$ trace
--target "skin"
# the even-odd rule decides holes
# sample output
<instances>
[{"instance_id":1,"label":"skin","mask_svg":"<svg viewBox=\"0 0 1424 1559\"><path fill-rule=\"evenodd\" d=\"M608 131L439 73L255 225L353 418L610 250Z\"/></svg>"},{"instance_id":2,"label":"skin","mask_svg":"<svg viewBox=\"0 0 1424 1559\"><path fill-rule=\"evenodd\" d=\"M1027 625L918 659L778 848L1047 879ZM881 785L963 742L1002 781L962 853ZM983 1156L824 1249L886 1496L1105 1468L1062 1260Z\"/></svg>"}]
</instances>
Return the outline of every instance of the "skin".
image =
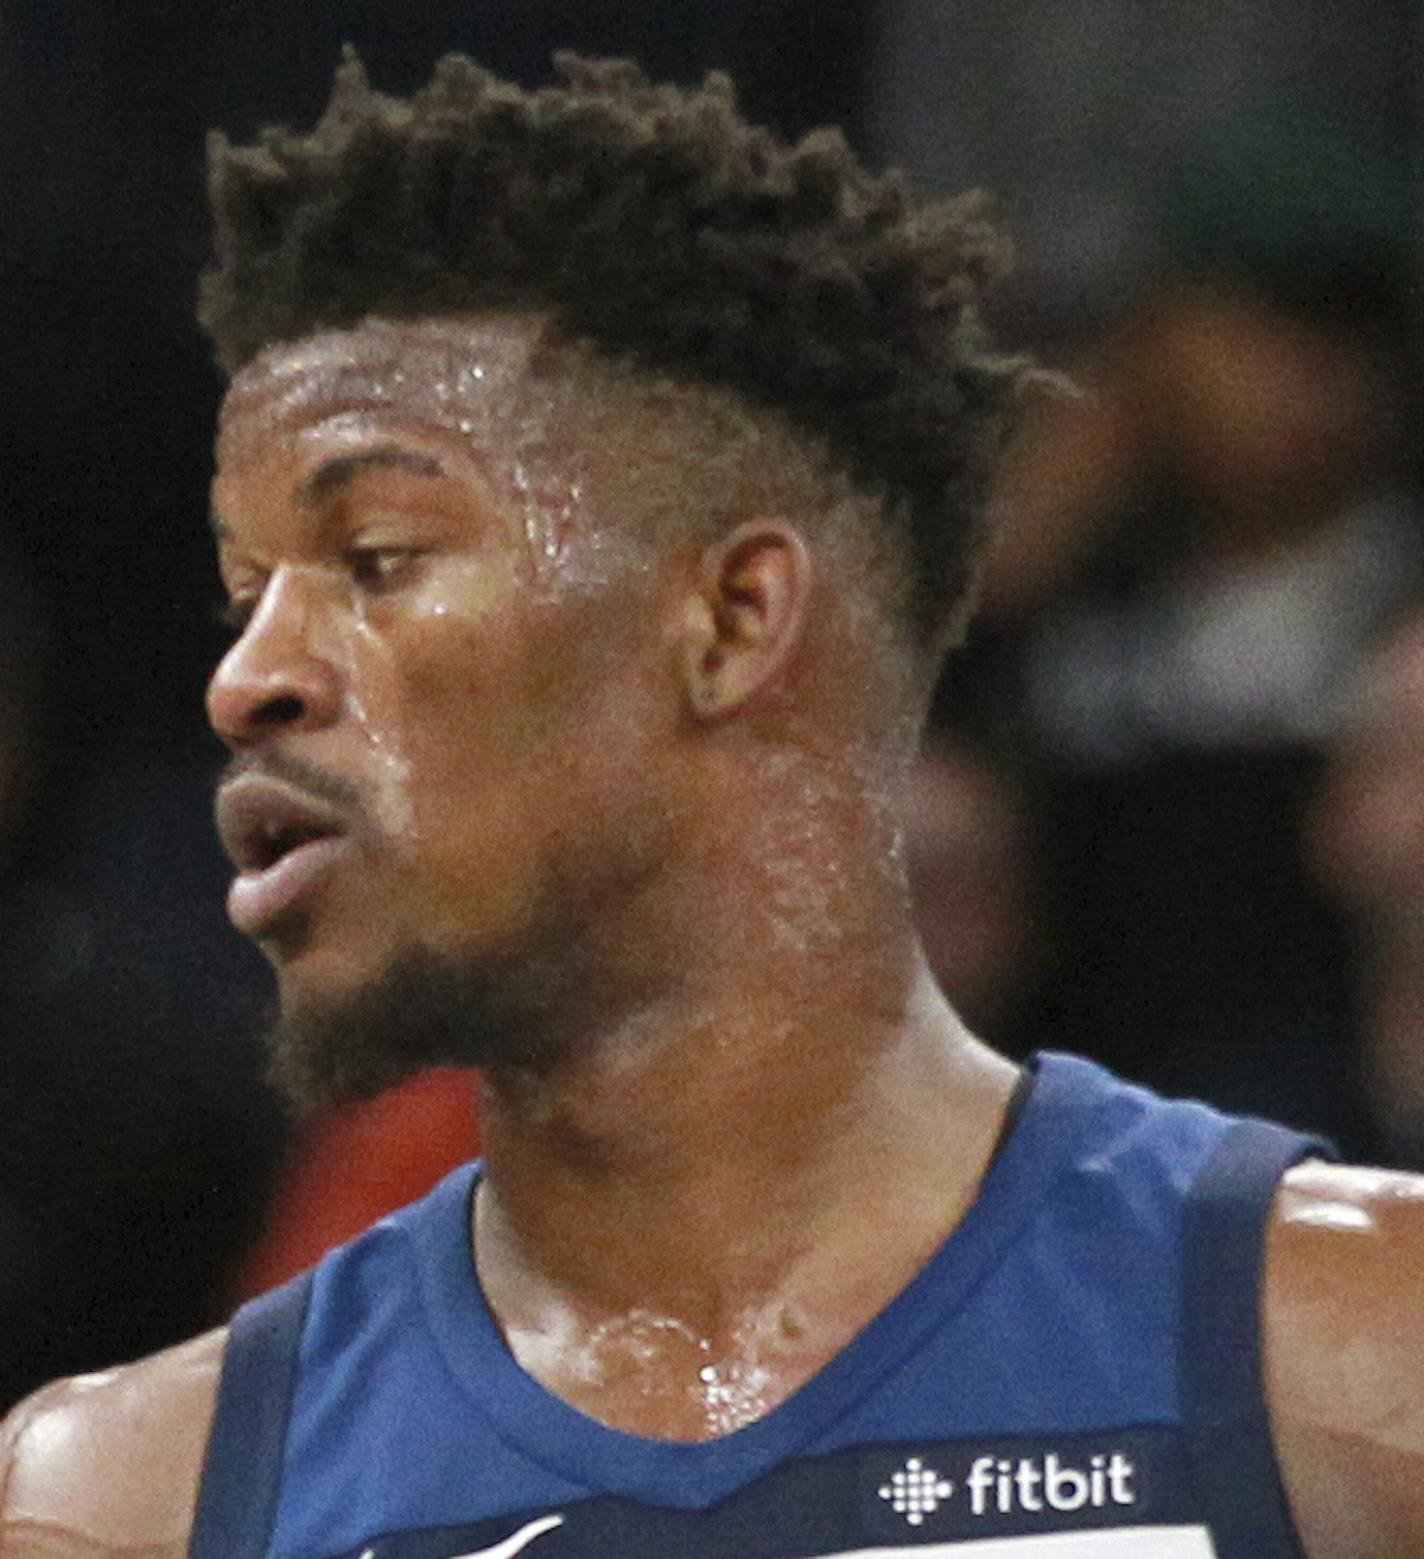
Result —
<instances>
[{"instance_id":1,"label":"skin","mask_svg":"<svg viewBox=\"0 0 1424 1559\"><path fill-rule=\"evenodd\" d=\"M474 1231L480 1275L514 1353L558 1394L605 1421L658 1437L696 1440L769 1410L833 1353L912 1276L954 1222L987 1155L1013 1070L972 1043L934 992L903 914L903 883L884 870L886 760L876 751L808 752L800 735L810 705L846 724L846 701L805 652L856 637L855 615L835 611L799 534L776 515L749 521L715 544L593 568L609 551L592 494L554 555L521 532L496 450L526 437L542 321L515 318L475 328L466 349L499 399L473 457L462 428L480 424L470 396L457 402L454 433L383 410L381 393L407 355L404 335L367 334L348 373L346 340L303 351L295 395L286 359L239 381L223 422L215 487L224 579L247 624L209 690L212 724L243 760L277 750L355 785L374 839L315 896L298 930L268 937L284 1005L323 1001L372 976L410 942L500 960L498 1013L525 1048L493 1069L482 1115L488 1163ZM352 587L352 551L430 547L395 587ZM862 1261L883 1239L878 1212L900 1184L924 1188L899 1214L903 1248L892 1263ZM968 1106L950 1152L924 1088L932 1079ZM307 393L308 376L335 372L340 394Z\"/></svg>"},{"instance_id":2,"label":"skin","mask_svg":"<svg viewBox=\"0 0 1424 1559\"><path fill-rule=\"evenodd\" d=\"M301 908L262 934L287 1005L337 1002L411 943L484 960L507 1031L482 1104L488 1167L474 1215L477 1273L514 1356L548 1389L605 1424L659 1439L702 1441L761 1417L808 1380L903 1287L959 1222L985 1172L1016 1072L967 1034L934 987L913 931L894 818L920 681L868 604L865 559L791 508L771 476L731 530L675 540L627 505L630 470L661 482L645 441L580 443L581 422L556 393L588 370L561 356L537 316L373 327L300 344L244 372L225 405L214 494L224 579L246 626L212 681L209 714L241 766L320 774L344 795L355 842ZM1295 1171L1276 1214L1266 1312L1273 1409L1311 1554L1416 1553L1424 1532L1416 1502L1424 1428L1410 1411L1424 1372L1406 1291L1423 1236L1418 1197L1337 1170ZM224 1341L218 1333L124 1371L51 1388L12 1415L0 1459L0 1555L182 1554ZM1333 1528L1323 1489L1398 1503L1387 1527ZM484 367L480 389L451 385L451 358ZM540 465L552 432L562 436L561 461ZM1367 1225L1371 1262L1355 1259Z\"/></svg>"},{"instance_id":3,"label":"skin","mask_svg":"<svg viewBox=\"0 0 1424 1559\"><path fill-rule=\"evenodd\" d=\"M1267 1252L1265 1335L1267 1384L1278 1454L1293 1511L1311 1559L1405 1559L1424 1551L1424 1312L1419 1301L1420 1274L1424 1271L1424 1179L1380 1170L1310 1164L1289 1173L1277 1201Z\"/></svg>"}]
</instances>

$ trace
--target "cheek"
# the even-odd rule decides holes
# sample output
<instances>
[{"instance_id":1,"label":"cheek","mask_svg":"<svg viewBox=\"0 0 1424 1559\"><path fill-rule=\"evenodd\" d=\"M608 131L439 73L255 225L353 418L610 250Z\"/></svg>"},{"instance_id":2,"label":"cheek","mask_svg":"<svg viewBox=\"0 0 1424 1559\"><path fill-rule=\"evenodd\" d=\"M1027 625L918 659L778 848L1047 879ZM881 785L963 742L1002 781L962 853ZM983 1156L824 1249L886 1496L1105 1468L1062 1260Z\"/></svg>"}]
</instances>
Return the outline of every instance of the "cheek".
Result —
<instances>
[{"instance_id":1,"label":"cheek","mask_svg":"<svg viewBox=\"0 0 1424 1559\"><path fill-rule=\"evenodd\" d=\"M420 832L426 813L443 813L442 801L463 797L468 786L488 779L491 767L511 741L511 714L518 709L517 690L524 677L520 593L511 571L454 559L425 588L390 600L375 599L356 611L343 645L350 719L366 749L367 772L372 774L383 830L394 838Z\"/></svg>"},{"instance_id":2,"label":"cheek","mask_svg":"<svg viewBox=\"0 0 1424 1559\"><path fill-rule=\"evenodd\" d=\"M432 593L402 620L386 737L391 816L399 819L407 856L427 880L459 895L477 878L483 893L523 892L549 872L601 870L601 856L617 855L631 816L645 809L657 788L656 765L668 746L670 714L655 646L635 625L650 620L648 601L625 599L632 591L540 593L513 576L493 586L486 571L478 600L468 583L456 608L452 592Z\"/></svg>"},{"instance_id":3,"label":"cheek","mask_svg":"<svg viewBox=\"0 0 1424 1559\"><path fill-rule=\"evenodd\" d=\"M400 677L392 689L392 710L383 725L388 734L388 811L408 852L439 877L452 880L515 868L553 817L570 804L571 776L578 738L576 713L566 687L549 669L564 660L557 646L531 631L526 612L510 606L470 618L433 619L407 638Z\"/></svg>"}]
</instances>

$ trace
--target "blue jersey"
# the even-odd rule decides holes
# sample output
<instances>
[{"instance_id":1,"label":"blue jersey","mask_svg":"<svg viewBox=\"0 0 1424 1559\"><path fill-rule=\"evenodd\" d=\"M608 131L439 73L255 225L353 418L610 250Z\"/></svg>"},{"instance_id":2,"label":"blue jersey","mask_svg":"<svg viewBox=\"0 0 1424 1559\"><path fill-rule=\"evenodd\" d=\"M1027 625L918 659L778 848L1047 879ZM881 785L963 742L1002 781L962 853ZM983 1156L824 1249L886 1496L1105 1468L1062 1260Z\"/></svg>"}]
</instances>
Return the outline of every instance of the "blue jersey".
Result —
<instances>
[{"instance_id":1,"label":"blue jersey","mask_svg":"<svg viewBox=\"0 0 1424 1559\"><path fill-rule=\"evenodd\" d=\"M514 1362L480 1293L471 1253L472 1163L289 1285L238 1312L230 1337L190 1551L199 1559L762 1559L879 1559L900 1548L967 1559L1268 1559L1300 1556L1272 1451L1262 1393L1258 1325L1263 1239L1271 1198L1285 1168L1324 1146L1279 1128L1157 1098L1080 1059L1046 1053L1033 1064L1031 1089L968 1214L927 1266L831 1363L762 1420L706 1444L653 1441L599 1425L548 1392Z\"/></svg>"}]
</instances>

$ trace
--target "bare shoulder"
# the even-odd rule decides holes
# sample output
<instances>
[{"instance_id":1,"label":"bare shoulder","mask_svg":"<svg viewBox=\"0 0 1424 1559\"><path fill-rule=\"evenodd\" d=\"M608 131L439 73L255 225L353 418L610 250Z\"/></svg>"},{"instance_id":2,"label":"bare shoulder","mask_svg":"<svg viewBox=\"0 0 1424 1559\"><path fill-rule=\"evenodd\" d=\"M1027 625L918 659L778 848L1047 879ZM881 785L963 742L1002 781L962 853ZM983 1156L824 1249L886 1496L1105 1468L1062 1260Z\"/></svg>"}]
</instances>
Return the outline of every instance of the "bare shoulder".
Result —
<instances>
[{"instance_id":1,"label":"bare shoulder","mask_svg":"<svg viewBox=\"0 0 1424 1559\"><path fill-rule=\"evenodd\" d=\"M1288 1172L1275 1202L1267 1248L1264 1315L1267 1391L1280 1461L1297 1522L1312 1559L1396 1559L1424 1553L1424 1178L1403 1173L1310 1162Z\"/></svg>"},{"instance_id":2,"label":"bare shoulder","mask_svg":"<svg viewBox=\"0 0 1424 1559\"><path fill-rule=\"evenodd\" d=\"M226 1333L222 1328L129 1366L55 1382L19 1404L0 1427L0 1559L98 1559L123 1550L127 1559L178 1559L185 1554L221 1369Z\"/></svg>"}]
</instances>

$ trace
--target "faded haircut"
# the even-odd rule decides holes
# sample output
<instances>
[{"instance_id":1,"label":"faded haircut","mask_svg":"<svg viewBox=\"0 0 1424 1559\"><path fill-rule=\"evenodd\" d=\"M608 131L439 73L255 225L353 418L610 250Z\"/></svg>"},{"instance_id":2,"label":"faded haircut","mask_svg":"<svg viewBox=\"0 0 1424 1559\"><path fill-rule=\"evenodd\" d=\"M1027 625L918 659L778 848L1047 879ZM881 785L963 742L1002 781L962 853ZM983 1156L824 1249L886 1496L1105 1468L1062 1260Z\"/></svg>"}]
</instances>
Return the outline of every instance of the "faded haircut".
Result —
<instances>
[{"instance_id":1,"label":"faded haircut","mask_svg":"<svg viewBox=\"0 0 1424 1559\"><path fill-rule=\"evenodd\" d=\"M423 317L527 306L548 310L566 332L653 372L728 387L815 437L877 503L910 565L909 607L916 641L937 650L962 612L980 542L987 484L1025 363L993 351L977 312L982 290L1007 267L1009 244L982 194L916 206L901 175L868 173L837 130L817 130L794 145L742 118L731 81L716 72L694 89L651 84L633 63L556 55L561 85L527 92L456 54L441 59L428 86L406 101L375 92L349 48L324 115L308 135L270 127L244 148L215 133L210 139L210 193L216 224L216 260L201 280L199 316L229 374L269 347L372 316Z\"/></svg>"}]
</instances>

